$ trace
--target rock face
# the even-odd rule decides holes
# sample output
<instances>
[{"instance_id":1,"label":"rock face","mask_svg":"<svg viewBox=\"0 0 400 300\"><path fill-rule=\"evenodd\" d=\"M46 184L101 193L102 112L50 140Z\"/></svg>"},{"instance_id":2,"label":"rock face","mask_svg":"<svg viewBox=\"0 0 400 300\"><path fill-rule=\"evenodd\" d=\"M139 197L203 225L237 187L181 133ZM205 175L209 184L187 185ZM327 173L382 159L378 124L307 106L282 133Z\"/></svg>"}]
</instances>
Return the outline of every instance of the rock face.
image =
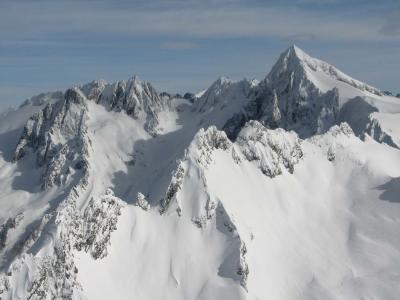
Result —
<instances>
[{"instance_id":1,"label":"rock face","mask_svg":"<svg viewBox=\"0 0 400 300\"><path fill-rule=\"evenodd\" d=\"M9 230L15 229L23 218L24 216L22 212L14 217L11 217L7 219L7 221L0 226L0 251L2 251L6 244L8 234Z\"/></svg>"},{"instance_id":2,"label":"rock face","mask_svg":"<svg viewBox=\"0 0 400 300\"><path fill-rule=\"evenodd\" d=\"M117 222L125 203L120 199L116 197L111 189L107 189L104 194L98 197L90 199L86 207L82 212L76 207L76 203L73 196L69 202L63 203L58 210L57 218L56 222L60 224L59 238L65 242L69 243L70 247L79 251L83 250L90 253L94 259L104 258L107 254L107 247L109 246L111 234L117 227Z\"/></svg>"},{"instance_id":3,"label":"rock face","mask_svg":"<svg viewBox=\"0 0 400 300\"><path fill-rule=\"evenodd\" d=\"M375 118L373 114L372 114L368 116L369 121L366 125L365 132L370 136L380 143L384 143L392 147L400 149L400 136L395 137L391 134L391 130L385 130L382 126L380 122L377 118Z\"/></svg>"},{"instance_id":4,"label":"rock face","mask_svg":"<svg viewBox=\"0 0 400 300\"><path fill-rule=\"evenodd\" d=\"M303 138L316 134L325 132L336 122L339 110L339 93L337 89L333 89L324 93L308 78L307 72L304 66L308 62L297 52L299 51L296 47L292 47L282 54L278 61L262 84L255 101L261 104L258 112L260 121L269 127L274 128L279 127L289 130L294 130Z\"/></svg>"},{"instance_id":5,"label":"rock face","mask_svg":"<svg viewBox=\"0 0 400 300\"><path fill-rule=\"evenodd\" d=\"M59 146L58 142L62 142L81 131L81 126L84 120L84 115L86 110L85 101L79 90L75 89L71 89L66 91L64 99L54 104L48 104L42 111L30 118L26 125L22 136L15 151L14 158L14 162L23 157L28 150L38 151L37 161L40 166L48 159L53 156Z\"/></svg>"},{"instance_id":6,"label":"rock face","mask_svg":"<svg viewBox=\"0 0 400 300\"><path fill-rule=\"evenodd\" d=\"M257 120L264 125L272 129L280 127L289 130L293 130L297 132L299 136L303 138L325 132L337 121L339 110L339 91L335 88L324 93L310 80L307 71L306 66L317 68L307 60L301 51L295 46L290 48L280 56L279 60L274 66L269 74L259 85L254 92L253 99L243 112L236 115L225 124L224 129L230 138L235 139L242 126L249 120Z\"/></svg>"},{"instance_id":7,"label":"rock face","mask_svg":"<svg viewBox=\"0 0 400 300\"><path fill-rule=\"evenodd\" d=\"M174 172L170 183L167 189L165 196L160 202L160 211L159 209L160 214L162 214L166 212L171 204L171 203L175 202L177 205L176 212L177 210L178 215L181 213L181 209L177 199L177 195L182 186L184 177L185 171L183 164L183 162L180 162L176 170Z\"/></svg>"},{"instance_id":8,"label":"rock face","mask_svg":"<svg viewBox=\"0 0 400 300\"><path fill-rule=\"evenodd\" d=\"M265 176L273 177L281 174L283 168L287 169L290 173L293 173L294 167L300 160L303 156L303 152L300 143L300 141L295 132L287 132L280 128L273 130L269 130L256 121L250 121L241 131L238 136L236 141L245 157L249 161L254 161Z\"/></svg>"},{"instance_id":9,"label":"rock face","mask_svg":"<svg viewBox=\"0 0 400 300\"><path fill-rule=\"evenodd\" d=\"M384 142L394 145L387 133L380 134L379 129L374 122L369 120L370 114L380 110L376 100L384 94L377 89L354 79L327 63L309 56L296 46L292 46L282 54L266 78L253 88L248 95L249 103L244 110L236 114L226 122L223 128L230 139L234 140L245 123L250 120L256 120L268 128L283 128L287 130L294 130L302 139L326 132L333 125L347 122L353 129L357 136L362 138L367 134L372 135L379 142ZM376 127L376 132L372 129Z\"/></svg>"},{"instance_id":10,"label":"rock face","mask_svg":"<svg viewBox=\"0 0 400 300\"><path fill-rule=\"evenodd\" d=\"M64 99L58 101L52 104L48 104L44 109L30 118L25 127L22 135L15 150L13 160L17 161L24 157L27 153L32 152L36 154L37 165L44 168L41 182L44 189L64 183L76 172L81 171L85 172L87 168L87 159L88 149L90 142L87 133L86 118L87 120L87 107L85 101L85 96L77 89L70 89L65 92Z\"/></svg>"},{"instance_id":11,"label":"rock face","mask_svg":"<svg viewBox=\"0 0 400 300\"><path fill-rule=\"evenodd\" d=\"M107 249L110 244L111 233L117 229L117 222L122 208L126 205L120 199L116 198L111 190L107 189L104 195L97 198L92 198L82 213L77 209L73 194L56 209L55 222L58 226L56 235L51 248L49 254L43 257L37 257L24 253L11 264L8 273L0 278L0 294L13 295L19 285L10 286L10 281L18 282L18 278L29 274L29 279L24 283L27 287L21 291L26 299L79 299L82 289L77 279L78 268L76 266L74 252L83 250L90 253L94 259L104 258L107 254Z\"/></svg>"},{"instance_id":12,"label":"rock face","mask_svg":"<svg viewBox=\"0 0 400 300\"><path fill-rule=\"evenodd\" d=\"M79 290L81 289L77 280L77 272L78 272L67 244L59 243L54 248L54 254L36 262L38 267L35 276L29 285L27 291L27 299L44 299L48 298L71 299L74 294L75 290Z\"/></svg>"},{"instance_id":13,"label":"rock face","mask_svg":"<svg viewBox=\"0 0 400 300\"><path fill-rule=\"evenodd\" d=\"M141 116L145 116L146 120L145 129L150 133L154 135L156 134L156 129L159 123L158 114L161 111L169 108L170 97L166 97L166 94L159 95L150 83L141 81L136 75L133 78L127 81L119 81L112 84L108 84L104 81L95 81L81 87L81 89L88 99L105 106L107 109L119 112L120 111L125 111L126 113L134 118L138 118Z\"/></svg>"},{"instance_id":14,"label":"rock face","mask_svg":"<svg viewBox=\"0 0 400 300\"><path fill-rule=\"evenodd\" d=\"M141 193L138 193L137 196L136 202L135 204L139 207L145 211L149 210L150 206L146 199L145 200L145 196Z\"/></svg>"},{"instance_id":15,"label":"rock face","mask_svg":"<svg viewBox=\"0 0 400 300\"><path fill-rule=\"evenodd\" d=\"M104 195L96 201L93 197L84 211L82 224L83 230L82 240L75 246L79 249L83 249L91 254L93 258L97 259L105 257L107 254L107 248L110 243L110 237L112 232L117 229L116 224L117 226L118 217L121 213L121 210L124 205L122 201L114 196L112 190L108 189Z\"/></svg>"},{"instance_id":16,"label":"rock face","mask_svg":"<svg viewBox=\"0 0 400 300\"><path fill-rule=\"evenodd\" d=\"M213 161L211 156L214 150L219 149L226 151L230 149L232 144L231 143L224 132L220 131L213 125L206 130L200 129L196 136L194 140L197 147L195 148L197 153L195 154L197 162L201 165L206 167Z\"/></svg>"},{"instance_id":17,"label":"rock face","mask_svg":"<svg viewBox=\"0 0 400 300\"><path fill-rule=\"evenodd\" d=\"M13 161L18 161L28 153L32 152L36 153L37 166L44 167L42 179L42 188L46 189L67 182L74 173L82 171L85 173L88 167L87 159L88 149L91 143L87 131L87 106L86 101L94 101L113 111L124 111L134 118L142 117L145 121L145 130L153 136L157 135L157 127L159 123L158 115L160 111L169 109L169 100L160 98L155 90L149 83L140 81L136 76L131 80L117 82L113 84L107 84L104 80L94 81L79 88L68 89L60 100L48 104L40 111L29 119L24 129L14 153Z\"/></svg>"},{"instance_id":18,"label":"rock face","mask_svg":"<svg viewBox=\"0 0 400 300\"><path fill-rule=\"evenodd\" d=\"M191 102L192 104L195 101L196 95L192 93L188 92L186 92L183 96L183 98Z\"/></svg>"}]
</instances>

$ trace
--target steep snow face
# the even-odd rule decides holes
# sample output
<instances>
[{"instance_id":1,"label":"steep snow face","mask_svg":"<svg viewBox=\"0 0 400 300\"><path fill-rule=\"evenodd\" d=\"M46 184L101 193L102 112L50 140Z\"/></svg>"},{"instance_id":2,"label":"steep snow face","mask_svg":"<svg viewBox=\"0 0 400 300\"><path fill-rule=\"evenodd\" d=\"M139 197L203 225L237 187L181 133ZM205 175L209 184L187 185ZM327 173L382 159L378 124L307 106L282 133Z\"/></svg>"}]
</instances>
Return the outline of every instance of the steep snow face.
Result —
<instances>
[{"instance_id":1,"label":"steep snow face","mask_svg":"<svg viewBox=\"0 0 400 300\"><path fill-rule=\"evenodd\" d=\"M268 129L256 122L251 122L242 130L236 143L231 143L224 133L212 127L197 134L177 168L165 195L164 202L146 211L136 206L127 206L122 211L117 231L111 237L111 248L106 257L98 262L81 252L77 254L76 264L79 271L77 277L89 299L116 296L122 299L133 297L175 299L255 299L263 298L286 299L341 299L370 297L394 299L399 291L396 281L399 265L399 226L396 179L400 174L396 166L400 161L400 155L397 150L372 140L360 141L347 124L332 127L326 134L299 141L295 133ZM249 154L249 146L262 157L266 165L279 167L280 172L264 172L260 160ZM93 279L93 269L101 282L107 283L99 286ZM157 289L151 288L156 283Z\"/></svg>"},{"instance_id":2,"label":"steep snow face","mask_svg":"<svg viewBox=\"0 0 400 300\"><path fill-rule=\"evenodd\" d=\"M252 82L245 80L235 82L225 77L221 77L213 83L196 101L194 108L201 112L204 112L219 108L220 109L228 104L232 104L232 102L238 102L242 101L248 97L252 86Z\"/></svg>"},{"instance_id":3,"label":"steep snow face","mask_svg":"<svg viewBox=\"0 0 400 300\"><path fill-rule=\"evenodd\" d=\"M240 81L233 81L226 77L222 77L217 80L204 92L194 102L192 110L201 117L199 125L201 127L206 127L215 125L220 129L233 116L244 109L251 101L253 99L255 90L258 84L255 80L250 81L245 79Z\"/></svg>"},{"instance_id":4,"label":"steep snow face","mask_svg":"<svg viewBox=\"0 0 400 300\"><path fill-rule=\"evenodd\" d=\"M218 128L220 128L234 115L246 107L250 103L254 96L254 93L258 85L258 81L244 79L237 82L225 77L221 77L214 82L213 82L209 88L200 94L195 99L191 109L195 118L201 120L197 127L197 128L201 127L206 128L214 125Z\"/></svg>"},{"instance_id":5,"label":"steep snow face","mask_svg":"<svg viewBox=\"0 0 400 300\"><path fill-rule=\"evenodd\" d=\"M232 145L240 159L233 159L231 151L214 150L210 163L202 172L202 181L206 182L209 201L220 202L233 222L241 240L246 247L245 259L248 272L246 283L249 299L265 298L282 299L344 299L369 297L394 299L392 292L399 289L396 284L400 240L396 238L399 208L395 192L399 172L396 166L381 161L384 154L386 162L400 163L399 152L391 147L379 144L370 139L364 142L355 137L348 125L335 126L324 135L305 140L293 151L295 135L280 130L268 131L256 123L249 123L240 134L242 141ZM247 154L248 145L255 139L267 141L279 135L280 144L264 142L264 147L254 147L254 151L286 153L295 168L286 168L285 157L262 156L271 166L275 160L281 167L281 174L274 177L270 172L263 172L257 160ZM183 215L188 212L183 203L191 198L180 199ZM186 188L187 181L183 180L182 191ZM298 154L301 148L303 155L300 159ZM204 202L200 207L207 207ZM258 132L264 130L263 135Z\"/></svg>"},{"instance_id":6,"label":"steep snow face","mask_svg":"<svg viewBox=\"0 0 400 300\"><path fill-rule=\"evenodd\" d=\"M5 299L287 299L358 299L363 298L396 299L400 291L397 282L400 263L399 185L400 171L398 99L382 96L377 90L351 79L333 67L310 57L295 46L284 53L269 75L261 82L244 80L235 82L222 77L193 101L157 93L151 85L136 78L111 84L101 80L68 90L64 93L43 94L1 117L0 124L0 298Z\"/></svg>"}]
</instances>

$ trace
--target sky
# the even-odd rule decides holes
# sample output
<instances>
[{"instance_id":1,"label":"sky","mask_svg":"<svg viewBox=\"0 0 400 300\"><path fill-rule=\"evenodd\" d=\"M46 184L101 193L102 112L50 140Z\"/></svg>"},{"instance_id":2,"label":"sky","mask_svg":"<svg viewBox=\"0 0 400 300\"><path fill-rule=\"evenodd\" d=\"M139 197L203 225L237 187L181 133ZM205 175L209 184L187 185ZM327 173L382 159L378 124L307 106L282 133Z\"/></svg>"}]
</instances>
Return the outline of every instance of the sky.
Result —
<instances>
[{"instance_id":1,"label":"sky","mask_svg":"<svg viewBox=\"0 0 400 300\"><path fill-rule=\"evenodd\" d=\"M127 79L135 75L153 84L158 91L179 92L197 92L206 88L221 75L234 79L251 78L261 79L266 76L281 52L294 43L309 54L332 64L353 77L383 90L389 90L396 93L400 91L400 0L274 0L270 1L254 0L129 0L0 0L0 107L15 106L30 96L47 91L61 90L100 78L112 81Z\"/></svg>"}]
</instances>

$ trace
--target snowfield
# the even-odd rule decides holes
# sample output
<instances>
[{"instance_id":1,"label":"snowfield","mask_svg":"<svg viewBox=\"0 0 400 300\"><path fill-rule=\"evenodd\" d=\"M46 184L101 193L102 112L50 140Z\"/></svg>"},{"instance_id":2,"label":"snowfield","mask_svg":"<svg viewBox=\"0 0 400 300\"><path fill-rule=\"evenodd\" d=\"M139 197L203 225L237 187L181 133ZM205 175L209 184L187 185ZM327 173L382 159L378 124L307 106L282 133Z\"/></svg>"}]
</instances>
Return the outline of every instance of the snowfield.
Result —
<instances>
[{"instance_id":1,"label":"snowfield","mask_svg":"<svg viewBox=\"0 0 400 300\"><path fill-rule=\"evenodd\" d=\"M110 84L102 80L96 81L61 92L42 94L27 100L21 107L1 114L0 122L0 299L398 299L400 290L400 99L385 95L377 89L354 79L327 63L309 56L294 45L283 52L268 75L261 81L233 81L222 77L191 100L160 94L148 83L136 77Z\"/></svg>"}]
</instances>

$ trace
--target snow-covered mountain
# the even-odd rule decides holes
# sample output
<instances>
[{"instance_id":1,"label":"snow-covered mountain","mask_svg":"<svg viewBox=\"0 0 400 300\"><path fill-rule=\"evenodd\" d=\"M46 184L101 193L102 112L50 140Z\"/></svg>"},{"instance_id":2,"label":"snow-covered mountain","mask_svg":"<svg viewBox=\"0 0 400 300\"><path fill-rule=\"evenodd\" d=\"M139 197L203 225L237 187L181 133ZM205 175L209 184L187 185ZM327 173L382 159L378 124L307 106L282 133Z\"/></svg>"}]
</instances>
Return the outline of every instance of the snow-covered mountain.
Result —
<instances>
[{"instance_id":1,"label":"snow-covered mountain","mask_svg":"<svg viewBox=\"0 0 400 300\"><path fill-rule=\"evenodd\" d=\"M397 137L391 133L393 128L382 129L381 123L385 122L387 114L399 114L399 99L394 97L385 97L383 93L375 88L354 79L327 63L309 56L296 46L292 46L283 53L268 75L255 89L253 100L244 110L235 115L225 127L229 137L234 138L242 127L248 120L257 119L266 126L273 128L281 127L287 130L294 130L302 137L309 137L315 134L324 133L332 126L341 122L347 122L360 137L367 133L377 139L393 146L399 147ZM377 114L371 115L372 111Z\"/></svg>"},{"instance_id":2,"label":"snow-covered mountain","mask_svg":"<svg viewBox=\"0 0 400 300\"><path fill-rule=\"evenodd\" d=\"M400 287L400 100L352 78L329 64L309 56L293 45L281 55L269 74L261 81L219 79L203 92L185 97L174 97L166 93L159 94L151 84L136 77L114 83L99 80L60 92L41 94L26 101L19 108L2 114L0 126L0 299L398 299Z\"/></svg>"}]
</instances>

